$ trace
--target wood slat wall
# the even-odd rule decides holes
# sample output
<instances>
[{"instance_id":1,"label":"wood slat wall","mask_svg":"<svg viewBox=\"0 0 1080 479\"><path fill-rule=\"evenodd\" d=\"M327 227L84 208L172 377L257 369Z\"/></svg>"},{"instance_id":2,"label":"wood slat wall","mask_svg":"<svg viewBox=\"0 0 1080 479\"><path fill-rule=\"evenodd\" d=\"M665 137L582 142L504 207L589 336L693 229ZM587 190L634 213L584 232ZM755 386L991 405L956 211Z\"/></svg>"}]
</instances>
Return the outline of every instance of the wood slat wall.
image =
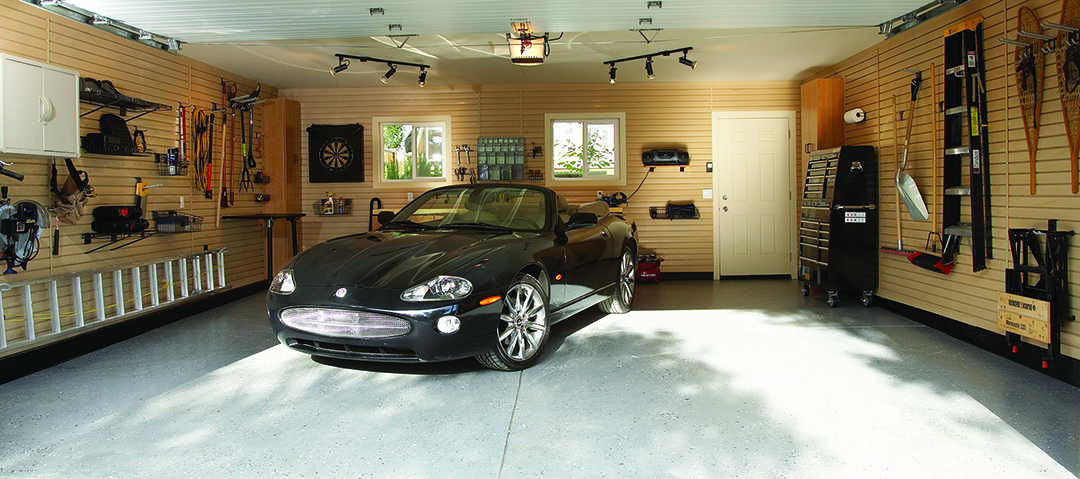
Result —
<instances>
[{"instance_id":1,"label":"wood slat wall","mask_svg":"<svg viewBox=\"0 0 1080 479\"><path fill-rule=\"evenodd\" d=\"M464 87L320 89L281 90L281 96L301 103L302 129L314 124L361 123L365 129L364 159L366 179L372 176L373 117L401 115L452 115L452 143L474 148L478 137L524 137L527 154L535 145L545 147L544 115L550 113L625 112L626 118L627 185L601 188L607 195L620 190L630 195L645 178L640 190L625 208L625 213L638 222L641 246L664 257L663 272L712 272L713 257L713 201L702 197L702 189L712 188L712 174L706 172L706 162L712 161L712 111L797 111L800 107L799 82L738 83L655 83L512 85ZM370 181L359 184L313 185L305 182L303 196L305 206L324 198L327 190L354 201L352 217L305 217L302 222L304 247L335 237L367 230L368 203L373 196L380 198L385 208L400 208L407 202L405 190L374 190ZM673 167L659 167L645 179L647 169L640 164L640 154L652 148L685 148L691 156L691 164L684 173ZM694 200L701 213L701 220L654 220L649 217L649 206L663 206L670 200ZM572 202L594 201L598 187L576 188L557 187ZM545 169L544 158L527 155L525 169ZM308 149L306 133L303 137L303 152Z\"/></svg>"},{"instance_id":2,"label":"wood slat wall","mask_svg":"<svg viewBox=\"0 0 1080 479\"><path fill-rule=\"evenodd\" d=\"M942 168L933 169L933 110L929 86L937 88L939 102L943 100L943 29L978 15L984 16L983 42L989 133L989 166L991 189L994 259L987 261L987 270L972 273L969 241L964 241L953 273L945 275L922 270L898 255L881 254L879 296L1001 334L996 317L998 291L1004 291L1004 270L1012 264L1007 234L1008 228L1047 228L1047 219L1059 219L1059 230L1080 230L1080 201L1071 193L1068 143L1062 118L1055 54L1048 54L1037 161L1038 194L1029 195L1028 150L1013 76L1015 47L999 44L996 37L1016 38L1016 12L1021 5L1031 8L1039 19L1058 23L1062 2L1047 0L1007 2L996 0L975 0L906 32L901 33L814 76L845 78L845 109L862 108L867 112L867 121L846 127L846 144L869 144L878 148L880 166L881 245L897 246L897 194L894 181L898 157L902 152L905 130L898 113L909 109L911 74L900 72L903 68L923 70L924 82L916 106L907 172L914 178L933 213L936 198L932 186L936 174L940 182ZM900 206L904 247L923 250L929 232L941 229L931 221L913 221ZM1080 327L1073 321L1063 327L1062 353L1080 359ZM1069 290L1071 297L1080 296L1080 281L1070 277ZM1073 250L1068 267L1075 271L1080 265L1080 256ZM930 65L937 65L937 77L930 83ZM939 131L944 127L943 113L936 114ZM805 169L805 158L800 158L800 170ZM943 148L940 132L937 147Z\"/></svg>"},{"instance_id":3,"label":"wood slat wall","mask_svg":"<svg viewBox=\"0 0 1080 479\"><path fill-rule=\"evenodd\" d=\"M22 281L106 266L138 263L228 246L231 250L226 255L227 281L234 286L248 285L266 278L264 239L265 226L260 221L234 221L215 226L216 200L205 199L192 185L193 168L187 176L159 176L152 157L126 157L84 153L74 164L87 173L99 196L90 200L86 214L76 225L61 225L60 255L52 256L51 228L43 230L39 255L17 276L0 277L0 282ZM212 102L221 103L220 79L238 83L241 94L255 87L255 82L178 55L170 54L90 27L16 0L0 0L0 17L5 20L0 32L0 52L79 71L81 76L109 80L125 95L173 106L173 111L151 113L128 123L146 131L147 146L158 153L179 146L177 108L181 103L209 109ZM105 248L93 253L83 254L104 243L100 239L86 246L80 234L91 232L92 210L96 206L134 204L136 177L160 187L149 189L146 217L154 210L173 210L204 217L201 232L158 235L115 251ZM14 201L29 199L51 207L49 184L51 164L58 161L61 183L65 176L63 159L27 158L2 158L14 164L9 168L26 176L24 182L4 178L0 183L10 188L9 197ZM253 193L237 194L235 206L225 211L232 214L262 212L252 194L262 191L258 184ZM81 118L80 135L98 131L99 115L117 110L104 109ZM13 345L26 333L20 321L7 322L8 341ZM4 305L18 305L17 291L3 293ZM220 119L215 132L214 159L220 157ZM48 321L37 321L36 330L43 337L48 330ZM41 311L43 295L35 294L35 309ZM260 131L260 111L255 107L255 130ZM277 95L275 89L265 84L262 91L271 96ZM234 145L235 157L240 157L239 134ZM95 108L82 103L82 114ZM180 196L186 198L183 210L180 206ZM68 298L61 292L61 305Z\"/></svg>"}]
</instances>

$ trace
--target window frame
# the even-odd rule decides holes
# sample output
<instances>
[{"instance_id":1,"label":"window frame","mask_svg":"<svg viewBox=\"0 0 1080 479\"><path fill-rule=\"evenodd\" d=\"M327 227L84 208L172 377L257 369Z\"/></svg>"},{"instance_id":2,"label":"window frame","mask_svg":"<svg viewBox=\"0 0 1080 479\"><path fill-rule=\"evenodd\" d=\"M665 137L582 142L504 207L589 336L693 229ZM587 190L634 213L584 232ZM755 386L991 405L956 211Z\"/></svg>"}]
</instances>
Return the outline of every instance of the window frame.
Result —
<instances>
[{"instance_id":1,"label":"window frame","mask_svg":"<svg viewBox=\"0 0 1080 479\"><path fill-rule=\"evenodd\" d=\"M626 117L625 112L600 112L598 113L551 113L545 114L545 142L547 154L545 158L545 167L547 174L546 184L551 185L574 186L626 186ZM604 121L614 121L616 136L614 143L615 151L615 175L608 177L558 178L554 176L554 144L553 126L555 122L566 122L568 121L579 121L585 123Z\"/></svg>"},{"instance_id":2,"label":"window frame","mask_svg":"<svg viewBox=\"0 0 1080 479\"><path fill-rule=\"evenodd\" d=\"M374 117L372 131L373 159L372 163L373 167L372 175L374 187L380 189L429 189L453 184L451 156L453 141L451 136L452 132L452 120L450 115L434 116ZM415 177L408 179L387 180L383 176L384 169L383 156L384 147L383 128L384 123L394 125L409 124L415 126L441 126L443 130L442 155L443 159L442 178L435 178ZM415 175L415 165L416 157L414 153L413 159L413 175Z\"/></svg>"}]
</instances>

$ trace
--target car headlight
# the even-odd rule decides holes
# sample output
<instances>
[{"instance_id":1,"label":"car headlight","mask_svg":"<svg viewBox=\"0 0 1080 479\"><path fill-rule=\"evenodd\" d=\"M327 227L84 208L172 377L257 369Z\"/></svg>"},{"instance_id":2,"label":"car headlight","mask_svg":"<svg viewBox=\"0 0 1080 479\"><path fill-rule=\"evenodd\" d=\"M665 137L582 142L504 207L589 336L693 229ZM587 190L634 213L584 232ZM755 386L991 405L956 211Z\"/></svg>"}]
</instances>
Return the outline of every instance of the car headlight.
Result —
<instances>
[{"instance_id":1,"label":"car headlight","mask_svg":"<svg viewBox=\"0 0 1080 479\"><path fill-rule=\"evenodd\" d=\"M270 286L270 292L278 294L287 295L295 291L296 286L292 269L284 269L277 273Z\"/></svg>"},{"instance_id":2,"label":"car headlight","mask_svg":"<svg viewBox=\"0 0 1080 479\"><path fill-rule=\"evenodd\" d=\"M439 276L431 280L405 290L401 295L402 300L410 302L429 301L452 300L464 298L471 292L472 288L471 282L463 278L452 276Z\"/></svg>"}]
</instances>

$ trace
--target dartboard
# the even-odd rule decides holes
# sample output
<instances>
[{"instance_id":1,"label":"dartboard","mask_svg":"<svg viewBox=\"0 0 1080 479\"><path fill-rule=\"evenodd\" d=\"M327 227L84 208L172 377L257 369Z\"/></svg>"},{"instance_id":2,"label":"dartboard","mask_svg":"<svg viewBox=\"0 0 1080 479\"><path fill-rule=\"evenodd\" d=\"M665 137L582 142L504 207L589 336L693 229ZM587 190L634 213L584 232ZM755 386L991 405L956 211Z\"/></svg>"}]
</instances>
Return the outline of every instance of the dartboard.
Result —
<instances>
[{"instance_id":1,"label":"dartboard","mask_svg":"<svg viewBox=\"0 0 1080 479\"><path fill-rule=\"evenodd\" d=\"M320 149L320 160L323 167L334 172L339 172L344 170L349 167L353 160L352 150L348 142L344 139L340 137L333 137L325 142Z\"/></svg>"}]
</instances>

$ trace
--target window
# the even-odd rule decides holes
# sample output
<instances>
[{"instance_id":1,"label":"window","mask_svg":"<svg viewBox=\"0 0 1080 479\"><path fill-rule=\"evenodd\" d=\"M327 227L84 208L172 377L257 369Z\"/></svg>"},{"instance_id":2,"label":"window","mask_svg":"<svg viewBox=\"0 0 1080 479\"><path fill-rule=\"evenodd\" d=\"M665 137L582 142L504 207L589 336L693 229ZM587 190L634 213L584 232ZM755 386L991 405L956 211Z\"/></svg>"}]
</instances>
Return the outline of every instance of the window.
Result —
<instances>
[{"instance_id":1,"label":"window","mask_svg":"<svg viewBox=\"0 0 1080 479\"><path fill-rule=\"evenodd\" d=\"M432 187L449 183L448 166L450 138L450 117L397 118L374 118L375 130L378 136L375 167L379 169L374 176L380 186L391 186L396 184L415 188L419 183Z\"/></svg>"},{"instance_id":2,"label":"window","mask_svg":"<svg viewBox=\"0 0 1080 479\"><path fill-rule=\"evenodd\" d=\"M625 113L603 113L599 114L546 114L547 132L547 148L551 153L548 166L549 177L554 182L563 182L579 184L612 184L625 185L625 141Z\"/></svg>"}]
</instances>

